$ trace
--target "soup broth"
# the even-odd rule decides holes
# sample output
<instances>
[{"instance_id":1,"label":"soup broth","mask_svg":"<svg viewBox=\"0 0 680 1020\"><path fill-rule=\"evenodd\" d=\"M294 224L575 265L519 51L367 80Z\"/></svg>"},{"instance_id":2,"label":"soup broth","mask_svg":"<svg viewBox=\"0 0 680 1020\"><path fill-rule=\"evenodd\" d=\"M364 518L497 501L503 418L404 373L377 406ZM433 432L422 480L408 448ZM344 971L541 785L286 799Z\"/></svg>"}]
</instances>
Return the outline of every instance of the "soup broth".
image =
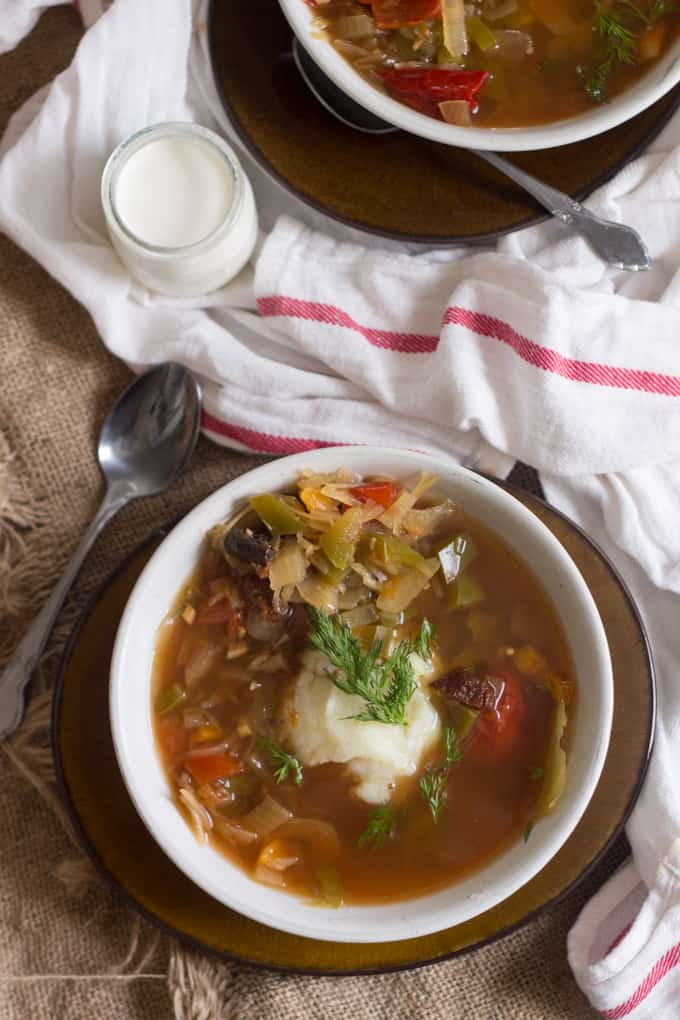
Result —
<instances>
[{"instance_id":1,"label":"soup broth","mask_svg":"<svg viewBox=\"0 0 680 1020\"><path fill-rule=\"evenodd\" d=\"M459 0L339 0L311 4L318 13L317 22L339 52L372 84L414 109L457 125L509 128L545 124L576 116L618 95L648 71L677 39L680 28L680 4L673 0L491 0L466 4Z\"/></svg>"},{"instance_id":2,"label":"soup broth","mask_svg":"<svg viewBox=\"0 0 680 1020\"><path fill-rule=\"evenodd\" d=\"M305 478L296 495L258 497L261 517L251 511L233 525L213 529L196 570L160 630L154 663L153 714L158 749L179 806L201 841L207 839L258 880L326 905L389 902L440 889L482 866L519 838L530 838L531 824L554 807L564 782L566 708L573 703L575 684L569 651L556 613L529 569L495 535L448 500L400 512L409 487L382 479L348 483L344 472L336 480ZM393 678L410 681L398 697L390 686L362 687L350 666L365 665L372 644L376 654L373 673L397 661Z\"/></svg>"}]
</instances>

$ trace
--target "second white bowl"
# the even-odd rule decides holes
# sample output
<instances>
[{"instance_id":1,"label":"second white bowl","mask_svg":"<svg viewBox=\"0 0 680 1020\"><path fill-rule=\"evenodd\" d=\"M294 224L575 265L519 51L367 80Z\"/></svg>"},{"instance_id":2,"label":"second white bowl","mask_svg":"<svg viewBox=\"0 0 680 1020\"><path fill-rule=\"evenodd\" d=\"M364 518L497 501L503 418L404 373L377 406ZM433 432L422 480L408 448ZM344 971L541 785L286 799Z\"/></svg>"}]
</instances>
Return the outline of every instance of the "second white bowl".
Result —
<instances>
[{"instance_id":1,"label":"second white bowl","mask_svg":"<svg viewBox=\"0 0 680 1020\"><path fill-rule=\"evenodd\" d=\"M373 86L353 68L318 30L313 30L314 9L301 0L279 0L280 6L292 29L302 45L333 82L366 109L390 123L415 135L444 144L463 148L505 151L537 150L570 144L602 133L632 118L658 100L680 82L680 40L632 87L614 98L611 102L598 105L591 110L578 116L550 124L518 128L457 127L420 113L393 99Z\"/></svg>"}]
</instances>

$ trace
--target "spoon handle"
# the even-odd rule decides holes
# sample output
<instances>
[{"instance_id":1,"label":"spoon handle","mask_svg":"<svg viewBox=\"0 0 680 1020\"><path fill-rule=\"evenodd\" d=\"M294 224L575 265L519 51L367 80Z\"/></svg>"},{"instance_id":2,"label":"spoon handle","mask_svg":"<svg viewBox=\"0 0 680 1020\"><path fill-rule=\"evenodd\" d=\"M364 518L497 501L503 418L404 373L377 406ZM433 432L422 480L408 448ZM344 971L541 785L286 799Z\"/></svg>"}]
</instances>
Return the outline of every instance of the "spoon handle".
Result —
<instances>
[{"instance_id":1,"label":"spoon handle","mask_svg":"<svg viewBox=\"0 0 680 1020\"><path fill-rule=\"evenodd\" d=\"M46 603L31 624L13 654L4 672L0 677L0 739L4 739L13 733L21 721L25 708L23 692L37 664L57 615L68 591L86 555L100 532L117 511L131 498L131 493L118 489L115 485L107 490L101 505Z\"/></svg>"},{"instance_id":2,"label":"spoon handle","mask_svg":"<svg viewBox=\"0 0 680 1020\"><path fill-rule=\"evenodd\" d=\"M633 228L597 216L568 195L544 183L493 152L474 150L476 155L510 178L529 193L557 219L581 233L605 262L619 268L630 271L639 271L649 269L651 262L647 249L639 234Z\"/></svg>"}]
</instances>

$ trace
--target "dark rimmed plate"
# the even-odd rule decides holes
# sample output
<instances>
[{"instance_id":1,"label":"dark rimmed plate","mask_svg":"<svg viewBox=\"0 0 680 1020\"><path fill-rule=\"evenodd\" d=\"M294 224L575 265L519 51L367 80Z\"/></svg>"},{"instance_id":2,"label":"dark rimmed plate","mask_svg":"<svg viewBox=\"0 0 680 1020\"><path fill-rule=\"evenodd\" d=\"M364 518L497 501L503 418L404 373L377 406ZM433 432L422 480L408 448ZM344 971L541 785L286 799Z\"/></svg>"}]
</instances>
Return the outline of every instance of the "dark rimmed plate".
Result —
<instances>
[{"instance_id":1,"label":"dark rimmed plate","mask_svg":"<svg viewBox=\"0 0 680 1020\"><path fill-rule=\"evenodd\" d=\"M570 839L542 871L516 893L491 910L456 927L413 940L367 945L320 942L276 931L234 913L196 887L161 851L136 813L119 772L112 743L108 711L108 673L116 629L129 594L139 574L168 529L161 529L144 542L101 587L84 611L64 654L54 698L53 745L60 787L79 836L94 862L153 922L190 943L229 958L271 968L318 974L356 974L407 968L441 960L492 941L521 925L574 888L618 836L639 792L650 752L655 710L653 670L646 636L632 600L608 561L576 526L537 498L504 484L550 528L578 565L596 601L607 632L613 659L615 692L613 733L602 776L588 809Z\"/></svg>"},{"instance_id":2,"label":"dark rimmed plate","mask_svg":"<svg viewBox=\"0 0 680 1020\"><path fill-rule=\"evenodd\" d=\"M216 84L231 122L253 157L282 184L313 207L346 224L388 238L434 246L489 241L547 216L527 194L467 151L429 142L403 132L373 137L345 127L322 108L307 89L289 57L291 32L276 0L250 0L246 3L212 0L209 17L210 50ZM507 154L510 160L545 182L582 200L640 153L666 124L680 102L680 86L635 118L602 135L571 145L543 151Z\"/></svg>"}]
</instances>

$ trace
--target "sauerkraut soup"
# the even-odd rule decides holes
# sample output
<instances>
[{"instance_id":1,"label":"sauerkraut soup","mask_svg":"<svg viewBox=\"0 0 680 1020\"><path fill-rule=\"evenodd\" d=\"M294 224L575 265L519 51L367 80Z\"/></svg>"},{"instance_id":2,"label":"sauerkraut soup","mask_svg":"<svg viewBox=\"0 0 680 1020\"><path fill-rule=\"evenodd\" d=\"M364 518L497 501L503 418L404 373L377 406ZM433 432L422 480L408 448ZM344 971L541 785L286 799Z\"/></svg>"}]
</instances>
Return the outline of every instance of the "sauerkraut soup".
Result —
<instances>
[{"instance_id":1,"label":"sauerkraut soup","mask_svg":"<svg viewBox=\"0 0 680 1020\"><path fill-rule=\"evenodd\" d=\"M512 128L550 123L581 114L617 96L645 74L677 40L680 27L680 2L676 0L442 0L298 0L309 4L315 12L314 29L325 32L333 46L363 77L395 99L427 115L461 126Z\"/></svg>"},{"instance_id":2,"label":"sauerkraut soup","mask_svg":"<svg viewBox=\"0 0 680 1020\"><path fill-rule=\"evenodd\" d=\"M554 809L565 785L568 715L576 692L571 660L558 616L531 571L498 538L450 499L437 494L435 475L404 479L364 477L342 470L329 474L302 473L296 491L254 494L246 507L208 532L201 560L160 629L153 666L152 707L158 749L179 807L200 842L210 841L257 880L326 906L393 901L434 891L483 866L513 842L530 839L533 823Z\"/></svg>"}]
</instances>

